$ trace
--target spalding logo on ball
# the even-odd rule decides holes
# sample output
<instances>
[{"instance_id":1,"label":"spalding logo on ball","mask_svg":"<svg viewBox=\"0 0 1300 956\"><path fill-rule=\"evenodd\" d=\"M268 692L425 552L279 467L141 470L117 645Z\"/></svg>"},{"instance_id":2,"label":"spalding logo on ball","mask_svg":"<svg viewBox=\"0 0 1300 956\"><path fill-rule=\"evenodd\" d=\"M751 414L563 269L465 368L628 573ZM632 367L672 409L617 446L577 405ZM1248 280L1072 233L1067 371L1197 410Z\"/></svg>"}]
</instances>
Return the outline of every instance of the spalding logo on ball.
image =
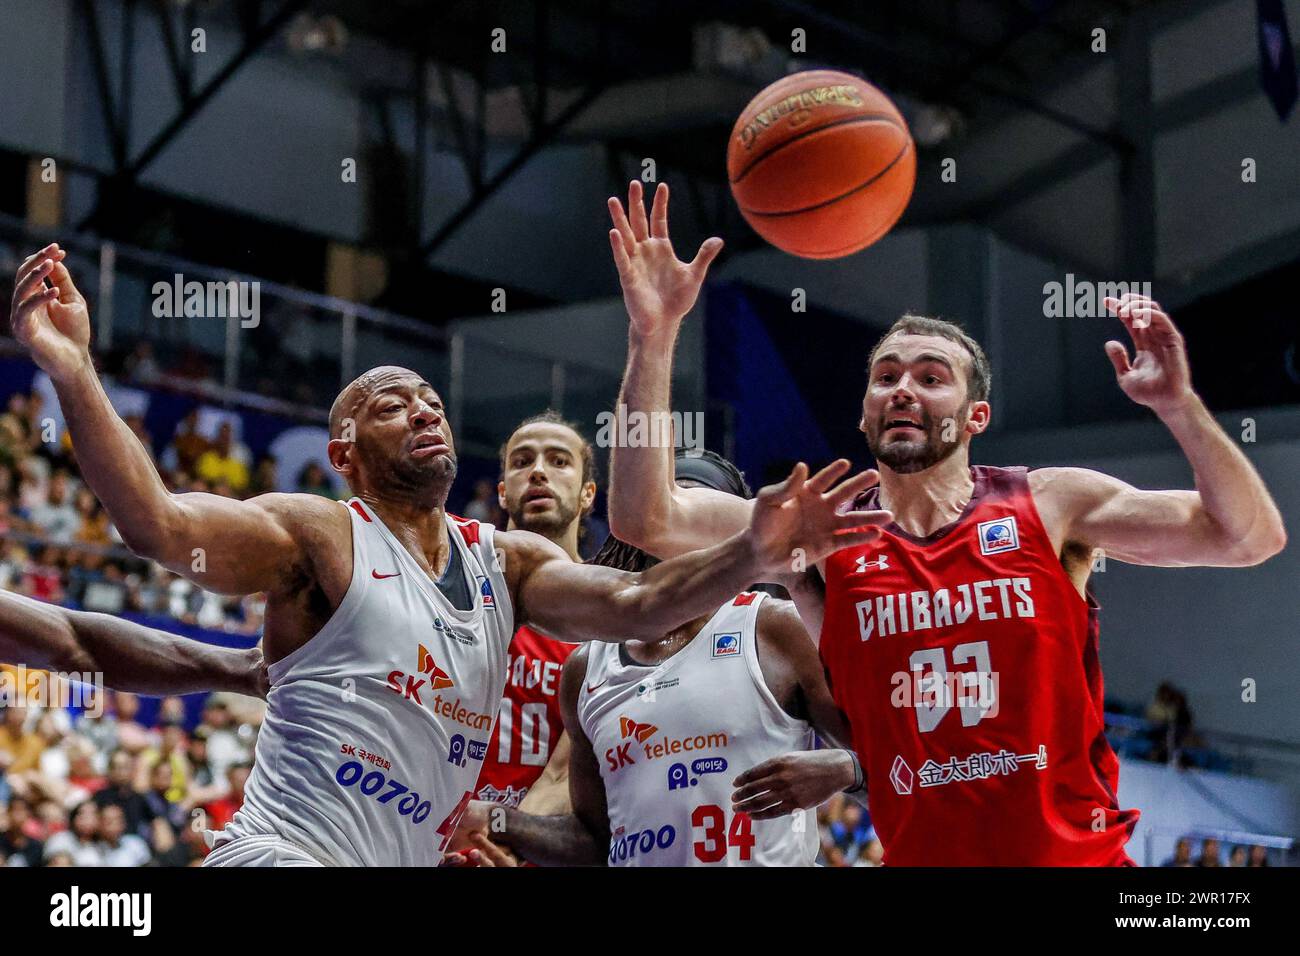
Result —
<instances>
[{"instance_id":1,"label":"spalding logo on ball","mask_svg":"<svg viewBox=\"0 0 1300 956\"><path fill-rule=\"evenodd\" d=\"M912 139L901 113L883 92L858 77L835 71L806 71L783 78L767 87L750 102L735 124L728 147L727 166L732 192L745 219L765 239L782 250L805 258L836 258L862 250L886 234L905 210L915 183L916 154Z\"/></svg>"}]
</instances>

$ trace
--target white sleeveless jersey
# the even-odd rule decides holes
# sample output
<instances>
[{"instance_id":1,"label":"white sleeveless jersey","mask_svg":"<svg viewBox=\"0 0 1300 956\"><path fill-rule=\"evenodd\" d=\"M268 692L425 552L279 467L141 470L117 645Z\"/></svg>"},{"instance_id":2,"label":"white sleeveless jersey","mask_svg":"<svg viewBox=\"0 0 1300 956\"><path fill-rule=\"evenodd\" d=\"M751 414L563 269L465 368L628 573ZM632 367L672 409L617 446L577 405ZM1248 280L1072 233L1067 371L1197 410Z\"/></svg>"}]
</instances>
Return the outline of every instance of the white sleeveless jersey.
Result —
<instances>
[{"instance_id":1,"label":"white sleeveless jersey","mask_svg":"<svg viewBox=\"0 0 1300 956\"><path fill-rule=\"evenodd\" d=\"M331 865L438 865L455 823L474 789L505 683L508 647L515 629L507 584L494 558L492 525L446 518L451 546L458 549L476 600L472 611L457 611L368 505L353 497L346 505L352 526L353 573L348 592L326 625L306 644L269 667L271 687L243 807L216 839L217 845L246 835L275 834Z\"/></svg>"},{"instance_id":2,"label":"white sleeveless jersey","mask_svg":"<svg viewBox=\"0 0 1300 956\"><path fill-rule=\"evenodd\" d=\"M765 594L746 592L719 609L688 645L657 666L623 665L617 644L591 644L584 686L579 689L578 718L600 764L611 830L608 861L611 866L813 866L818 847L817 826L812 812L759 822L731 809L732 782L739 773L780 754L814 747L813 733L808 723L792 718L781 708L762 678L756 647L756 617Z\"/></svg>"}]
</instances>

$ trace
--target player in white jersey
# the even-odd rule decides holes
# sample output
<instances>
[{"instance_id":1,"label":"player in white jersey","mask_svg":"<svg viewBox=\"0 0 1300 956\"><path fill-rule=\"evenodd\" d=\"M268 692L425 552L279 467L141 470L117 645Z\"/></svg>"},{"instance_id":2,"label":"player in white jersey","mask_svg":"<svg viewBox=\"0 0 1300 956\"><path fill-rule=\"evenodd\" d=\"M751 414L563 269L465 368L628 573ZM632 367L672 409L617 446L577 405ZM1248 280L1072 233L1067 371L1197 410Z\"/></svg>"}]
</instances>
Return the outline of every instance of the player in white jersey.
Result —
<instances>
[{"instance_id":1,"label":"player in white jersey","mask_svg":"<svg viewBox=\"0 0 1300 956\"><path fill-rule=\"evenodd\" d=\"M66 253L53 243L23 261L16 278L10 325L54 384L84 475L131 549L219 594L268 593L264 645L272 683L243 809L217 839L209 864L437 864L468 799L504 684L506 646L519 623L574 641L606 639L609 620L624 621L626 639L649 639L713 609L748 583L783 569L799 548L808 560L872 540L878 531L852 531L873 516L836 511L866 487L866 475L836 484L842 469L812 475L800 464L785 483L762 490L751 527L723 543L662 564L639 576L572 562L558 547L538 535L450 519L444 505L457 469L453 441L439 394L412 370L393 367L372 368L343 389L331 408L328 458L356 496L344 504L308 494L266 494L242 502L206 493L170 494L137 438L115 412L93 367L88 309L63 262Z\"/></svg>"},{"instance_id":2,"label":"player in white jersey","mask_svg":"<svg viewBox=\"0 0 1300 956\"><path fill-rule=\"evenodd\" d=\"M461 824L541 865L607 864L613 866L811 866L818 851L816 823L793 811L814 807L840 790L862 788L857 759L846 750L812 751L814 727L825 737L842 740L848 728L832 700L817 653L791 602L745 591L710 615L701 616L654 641L588 644L571 654L561 678L561 701L572 742L570 761L572 814L541 816L474 803ZM740 471L717 455L678 458L681 481L748 496ZM611 538L593 562L626 570L640 570L655 563L637 549Z\"/></svg>"}]
</instances>

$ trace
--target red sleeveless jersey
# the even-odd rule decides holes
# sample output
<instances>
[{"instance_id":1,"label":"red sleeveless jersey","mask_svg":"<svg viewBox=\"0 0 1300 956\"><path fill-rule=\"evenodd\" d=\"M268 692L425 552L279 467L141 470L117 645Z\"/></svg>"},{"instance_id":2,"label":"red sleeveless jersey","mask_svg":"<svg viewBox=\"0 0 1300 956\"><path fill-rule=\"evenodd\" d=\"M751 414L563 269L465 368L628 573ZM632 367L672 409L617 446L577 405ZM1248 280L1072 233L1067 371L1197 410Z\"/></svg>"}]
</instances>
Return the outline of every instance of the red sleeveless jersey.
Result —
<instances>
[{"instance_id":1,"label":"red sleeveless jersey","mask_svg":"<svg viewBox=\"0 0 1300 956\"><path fill-rule=\"evenodd\" d=\"M509 670L498 717L488 744L476 791L476 798L516 807L542 773L563 730L559 699L560 674L565 660L576 646L546 637L524 625L517 629L509 650Z\"/></svg>"},{"instance_id":2,"label":"red sleeveless jersey","mask_svg":"<svg viewBox=\"0 0 1300 956\"><path fill-rule=\"evenodd\" d=\"M1061 564L1031 498L1026 469L973 466L974 495L957 521L922 540L888 524L878 542L836 553L826 561L826 600L820 650L835 701L847 716L867 780L870 812L889 864L917 866L1042 865L1132 865L1124 849L1139 814L1118 808L1118 762L1104 735L1102 678L1099 664L1097 604L1082 599ZM877 509L879 488L872 488L855 506Z\"/></svg>"}]
</instances>

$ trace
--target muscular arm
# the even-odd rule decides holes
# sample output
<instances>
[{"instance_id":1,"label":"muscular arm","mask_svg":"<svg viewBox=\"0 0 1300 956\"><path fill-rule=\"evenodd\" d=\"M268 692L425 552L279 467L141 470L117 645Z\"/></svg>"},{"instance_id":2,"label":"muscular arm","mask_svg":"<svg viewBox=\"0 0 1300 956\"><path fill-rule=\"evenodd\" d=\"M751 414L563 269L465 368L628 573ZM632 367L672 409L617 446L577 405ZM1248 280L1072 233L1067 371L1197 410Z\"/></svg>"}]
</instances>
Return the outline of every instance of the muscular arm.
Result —
<instances>
[{"instance_id":1,"label":"muscular arm","mask_svg":"<svg viewBox=\"0 0 1300 956\"><path fill-rule=\"evenodd\" d=\"M588 649L584 647L573 652L565 663L561 679L561 702L567 737L571 740L568 777L572 812L551 816L538 816L518 810L507 810L504 831L499 838L523 858L542 866L604 865L609 841L609 826L605 793L596 756L577 719L577 700L586 672Z\"/></svg>"},{"instance_id":2,"label":"muscular arm","mask_svg":"<svg viewBox=\"0 0 1300 956\"><path fill-rule=\"evenodd\" d=\"M508 532L517 542L507 554L508 563L517 557L525 565L518 588L517 619L554 638L570 641L656 639L678 625L715 609L754 580L759 565L745 535L735 535L722 544L662 562L640 575L602 566L573 563L555 544L529 532Z\"/></svg>"},{"instance_id":3,"label":"muscular arm","mask_svg":"<svg viewBox=\"0 0 1300 956\"><path fill-rule=\"evenodd\" d=\"M1259 564L1285 547L1286 534L1279 511L1252 464L1215 421L1198 397L1185 406L1162 414L1192 464L1196 490L1140 490L1112 476L1081 468L1043 468L1030 473L1031 489L1045 519L1052 518L1059 523L1065 541L1103 550L1109 557L1135 564L1169 567L1196 566L1238 567Z\"/></svg>"},{"instance_id":4,"label":"muscular arm","mask_svg":"<svg viewBox=\"0 0 1300 956\"><path fill-rule=\"evenodd\" d=\"M231 691L252 696L265 697L266 681L260 649L243 651L212 646L103 614L76 612L0 591L0 660L53 671L101 674L104 684L113 689L151 695L169 695L208 691Z\"/></svg>"},{"instance_id":5,"label":"muscular arm","mask_svg":"<svg viewBox=\"0 0 1300 956\"><path fill-rule=\"evenodd\" d=\"M307 557L295 531L320 513L309 495L267 495L244 503L209 494L169 494L144 447L114 410L95 371L89 349L90 319L87 305L63 262L66 252L53 243L24 261L18 270L10 316L13 333L53 381L84 479L104 506L129 548L214 591L236 594L283 590L300 577Z\"/></svg>"},{"instance_id":6,"label":"muscular arm","mask_svg":"<svg viewBox=\"0 0 1300 956\"><path fill-rule=\"evenodd\" d=\"M1119 560L1154 566L1247 566L1260 563L1286 546L1286 530L1276 505L1250 461L1222 429L1193 390L1184 339L1170 317L1150 297L1130 294L1104 300L1107 308L1124 324L1136 349L1132 359L1121 341L1105 343L1121 389L1131 400L1152 409L1173 434L1193 469L1195 490L1143 491L1109 476L1084 469L1041 469L1030 474L1031 490L1059 550L1066 542L1100 549Z\"/></svg>"},{"instance_id":7,"label":"muscular arm","mask_svg":"<svg viewBox=\"0 0 1300 956\"><path fill-rule=\"evenodd\" d=\"M630 320L628 362L618 401L630 411L667 412L669 408L673 353L683 317L693 308L710 264L722 246L720 238L707 239L694 260L688 263L677 260L668 232L668 186L657 186L651 215L647 219L640 182L632 182L629 188L627 212L615 197L608 201L612 219L611 246ZM668 558L724 540L748 526L751 503L710 489L679 489L674 482L674 451L670 444L652 445L648 447L611 448L609 507L609 523L614 536L660 558Z\"/></svg>"}]
</instances>

